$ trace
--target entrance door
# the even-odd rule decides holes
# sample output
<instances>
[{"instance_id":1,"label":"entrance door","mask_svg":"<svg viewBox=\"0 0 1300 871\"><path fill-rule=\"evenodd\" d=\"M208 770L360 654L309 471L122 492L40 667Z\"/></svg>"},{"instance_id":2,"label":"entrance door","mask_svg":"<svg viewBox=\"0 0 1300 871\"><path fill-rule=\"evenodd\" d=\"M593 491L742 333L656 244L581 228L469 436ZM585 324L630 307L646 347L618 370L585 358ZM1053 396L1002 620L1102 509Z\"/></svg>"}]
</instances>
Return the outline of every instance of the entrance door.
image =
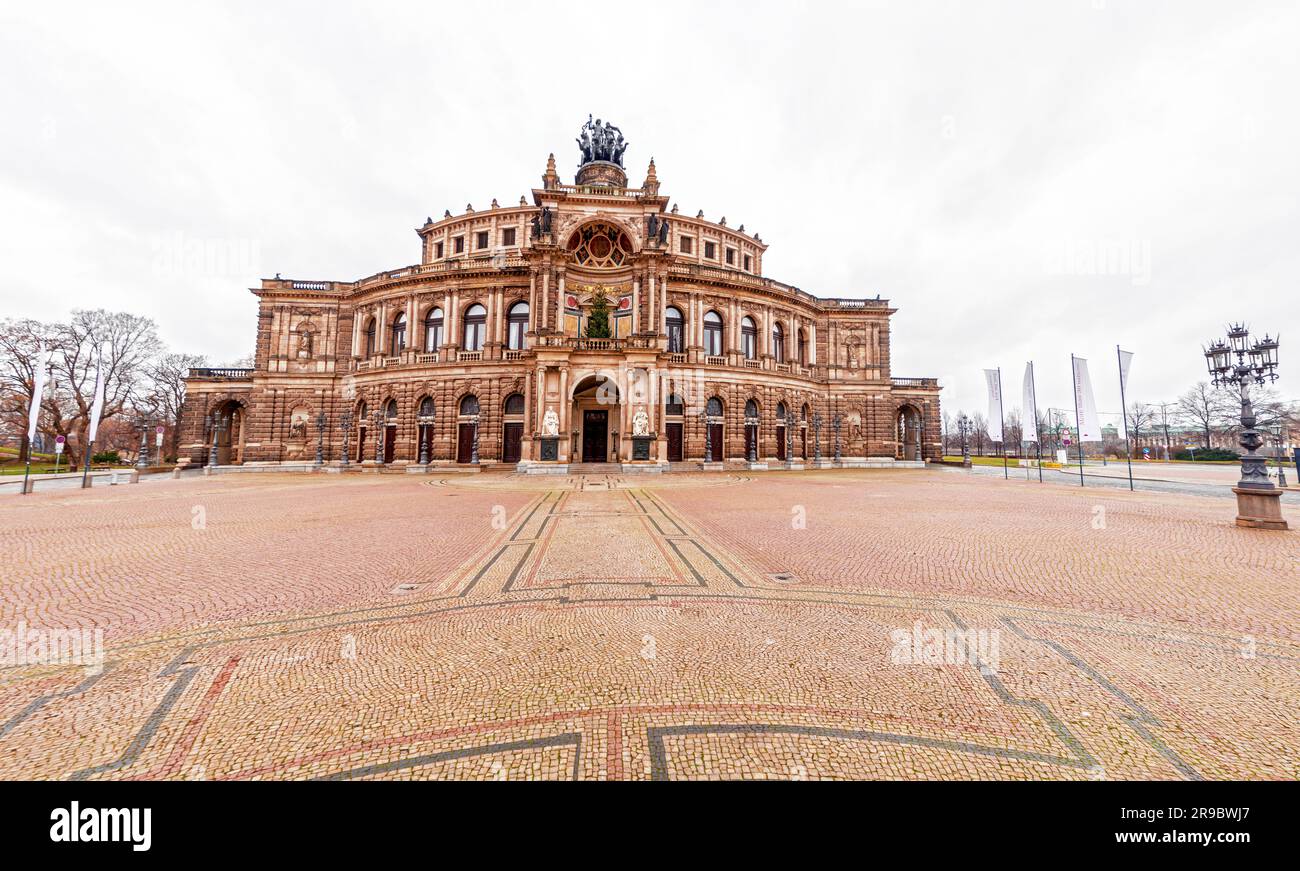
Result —
<instances>
[{"instance_id":1,"label":"entrance door","mask_svg":"<svg viewBox=\"0 0 1300 871\"><path fill-rule=\"evenodd\" d=\"M807 429L805 428L800 431L800 435L802 446L801 458L807 461L808 455L808 436Z\"/></svg>"},{"instance_id":2,"label":"entrance door","mask_svg":"<svg viewBox=\"0 0 1300 871\"><path fill-rule=\"evenodd\" d=\"M755 426L745 426L744 430L745 434L745 455L747 459L750 456L751 448L753 449L755 458L757 455L757 438L758 428Z\"/></svg>"},{"instance_id":3,"label":"entrance door","mask_svg":"<svg viewBox=\"0 0 1300 871\"><path fill-rule=\"evenodd\" d=\"M667 423L666 427L668 458L669 462L682 462L684 459L683 440L683 423Z\"/></svg>"},{"instance_id":4,"label":"entrance door","mask_svg":"<svg viewBox=\"0 0 1300 871\"><path fill-rule=\"evenodd\" d=\"M584 410L583 415L582 462L602 463L607 461L608 425L608 410Z\"/></svg>"},{"instance_id":5,"label":"entrance door","mask_svg":"<svg viewBox=\"0 0 1300 871\"><path fill-rule=\"evenodd\" d=\"M711 447L712 461L717 462L721 462L725 459L723 451L723 425L719 423L711 423L708 428Z\"/></svg>"},{"instance_id":6,"label":"entrance door","mask_svg":"<svg viewBox=\"0 0 1300 871\"><path fill-rule=\"evenodd\" d=\"M360 463L365 461L367 428L363 426L358 428L357 435L357 451L356 462Z\"/></svg>"},{"instance_id":7,"label":"entrance door","mask_svg":"<svg viewBox=\"0 0 1300 871\"><path fill-rule=\"evenodd\" d=\"M471 464L473 453L474 429L473 423L459 423L458 428L457 455L456 463Z\"/></svg>"},{"instance_id":8,"label":"entrance door","mask_svg":"<svg viewBox=\"0 0 1300 871\"><path fill-rule=\"evenodd\" d=\"M518 463L521 458L521 447L523 431L523 422L509 422L504 424L502 458L503 463Z\"/></svg>"},{"instance_id":9,"label":"entrance door","mask_svg":"<svg viewBox=\"0 0 1300 871\"><path fill-rule=\"evenodd\" d=\"M384 438L384 452L383 461L385 464L394 462L395 457L395 449L397 430L397 426L386 426Z\"/></svg>"},{"instance_id":10,"label":"entrance door","mask_svg":"<svg viewBox=\"0 0 1300 871\"><path fill-rule=\"evenodd\" d=\"M776 428L776 436L777 440L776 453L777 459L783 462L787 460L786 453L786 429L784 425L778 425Z\"/></svg>"}]
</instances>

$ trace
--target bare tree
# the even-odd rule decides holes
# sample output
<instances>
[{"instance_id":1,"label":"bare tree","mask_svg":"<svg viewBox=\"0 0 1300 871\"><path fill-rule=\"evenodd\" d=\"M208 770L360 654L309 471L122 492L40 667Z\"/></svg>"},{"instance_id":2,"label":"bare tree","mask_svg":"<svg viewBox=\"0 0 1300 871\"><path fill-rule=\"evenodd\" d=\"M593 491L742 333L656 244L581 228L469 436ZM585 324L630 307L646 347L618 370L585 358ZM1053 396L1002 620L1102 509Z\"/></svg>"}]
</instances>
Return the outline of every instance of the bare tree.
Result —
<instances>
[{"instance_id":1,"label":"bare tree","mask_svg":"<svg viewBox=\"0 0 1300 871\"><path fill-rule=\"evenodd\" d=\"M160 417L166 417L172 428L168 457L177 457L180 434L181 414L185 398L185 378L191 368L203 367L207 365L206 357L177 353L168 353L157 358L148 368L148 376L151 383L148 403Z\"/></svg>"},{"instance_id":2,"label":"bare tree","mask_svg":"<svg viewBox=\"0 0 1300 871\"><path fill-rule=\"evenodd\" d=\"M1134 402L1129 405L1127 412L1127 424L1132 445L1138 445L1143 429L1152 427L1156 420L1156 410L1154 406L1148 403Z\"/></svg>"},{"instance_id":3,"label":"bare tree","mask_svg":"<svg viewBox=\"0 0 1300 871\"><path fill-rule=\"evenodd\" d=\"M1188 424L1201 430L1204 436L1204 446L1207 450L1212 447L1212 436L1215 429L1229 412L1229 405L1223 393L1202 380L1177 399L1177 412Z\"/></svg>"}]
</instances>

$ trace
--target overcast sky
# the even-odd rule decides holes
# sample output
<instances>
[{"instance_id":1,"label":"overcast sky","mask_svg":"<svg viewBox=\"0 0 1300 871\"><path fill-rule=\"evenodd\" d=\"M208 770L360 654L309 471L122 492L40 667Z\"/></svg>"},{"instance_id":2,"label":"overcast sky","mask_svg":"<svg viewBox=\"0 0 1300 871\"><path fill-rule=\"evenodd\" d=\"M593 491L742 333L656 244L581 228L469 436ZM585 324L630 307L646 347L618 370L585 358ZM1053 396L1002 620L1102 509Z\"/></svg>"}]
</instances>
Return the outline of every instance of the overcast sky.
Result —
<instances>
[{"instance_id":1,"label":"overcast sky","mask_svg":"<svg viewBox=\"0 0 1300 871\"><path fill-rule=\"evenodd\" d=\"M1205 374L1199 348L1233 317L1283 335L1281 393L1300 397L1300 112L1300 3L1102 0L848 4L656 3L357 4L349 11L318 3L6 4L0 14L0 109L4 122L0 188L0 316L59 319L78 306L128 310L155 318L168 345L223 363L252 353L256 307L248 288L265 276L350 280L419 261L417 228L427 215L512 203L539 183L549 151L569 181L578 157L573 139L589 112L618 124L631 143L624 160L635 184L653 155L665 193L685 211L758 231L769 245L765 274L819 295L892 299L894 375L941 377L946 409L983 407L982 367L1002 366L1012 407L1026 359L1037 362L1040 406L1070 406L1069 354L1090 358L1101 411L1119 411L1114 345L1136 352L1129 400L1170 399Z\"/></svg>"}]
</instances>

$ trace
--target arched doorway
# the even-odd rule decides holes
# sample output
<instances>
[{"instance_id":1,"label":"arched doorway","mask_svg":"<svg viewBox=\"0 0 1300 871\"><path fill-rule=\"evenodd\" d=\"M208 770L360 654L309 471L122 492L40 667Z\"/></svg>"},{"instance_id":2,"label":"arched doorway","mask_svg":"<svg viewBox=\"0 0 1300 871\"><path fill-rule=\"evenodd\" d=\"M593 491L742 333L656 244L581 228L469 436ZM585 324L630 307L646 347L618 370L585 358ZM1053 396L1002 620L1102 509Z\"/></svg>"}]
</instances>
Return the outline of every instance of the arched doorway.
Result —
<instances>
[{"instance_id":1,"label":"arched doorway","mask_svg":"<svg viewBox=\"0 0 1300 871\"><path fill-rule=\"evenodd\" d=\"M724 444L724 419L725 409L722 399L716 396L708 399L706 403L707 429L708 444L706 448L705 461L720 462L725 461Z\"/></svg>"},{"instance_id":2,"label":"arched doorway","mask_svg":"<svg viewBox=\"0 0 1300 871\"><path fill-rule=\"evenodd\" d=\"M778 460L783 462L787 460L787 423L788 409L784 401L777 403L776 412L776 456Z\"/></svg>"},{"instance_id":3,"label":"arched doorway","mask_svg":"<svg viewBox=\"0 0 1300 871\"><path fill-rule=\"evenodd\" d=\"M685 405L682 397L673 392L668 394L665 403L664 412L668 462L682 462L684 458L684 419Z\"/></svg>"},{"instance_id":4,"label":"arched doorway","mask_svg":"<svg viewBox=\"0 0 1300 871\"><path fill-rule=\"evenodd\" d=\"M214 409L210 426L215 428L217 450L216 465L240 465L243 461L244 437L243 429L244 409L239 400L228 400ZM208 436L211 440L213 433L211 429Z\"/></svg>"},{"instance_id":5,"label":"arched doorway","mask_svg":"<svg viewBox=\"0 0 1300 871\"><path fill-rule=\"evenodd\" d=\"M368 430L368 409L365 400L358 403L355 416L357 432L356 455L356 462L361 463L366 460L366 442Z\"/></svg>"},{"instance_id":6,"label":"arched doorway","mask_svg":"<svg viewBox=\"0 0 1300 871\"><path fill-rule=\"evenodd\" d=\"M473 394L467 394L460 400L457 433L457 448L456 463L471 464L478 462L477 441L479 416L480 408L478 398Z\"/></svg>"},{"instance_id":7,"label":"arched doorway","mask_svg":"<svg viewBox=\"0 0 1300 871\"><path fill-rule=\"evenodd\" d=\"M896 421L896 460L922 461L922 455L923 417L919 409L909 404L901 406L898 411Z\"/></svg>"},{"instance_id":8,"label":"arched doorway","mask_svg":"<svg viewBox=\"0 0 1300 871\"><path fill-rule=\"evenodd\" d=\"M503 405L502 446L501 462L506 463L518 463L521 459L525 409L525 399L522 393L514 393L507 397Z\"/></svg>"},{"instance_id":9,"label":"arched doorway","mask_svg":"<svg viewBox=\"0 0 1300 871\"><path fill-rule=\"evenodd\" d=\"M390 399L385 406L385 421L381 462L387 464L394 462L398 427L398 406L395 399Z\"/></svg>"},{"instance_id":10,"label":"arched doorway","mask_svg":"<svg viewBox=\"0 0 1300 871\"><path fill-rule=\"evenodd\" d=\"M615 379L604 372L589 375L578 381L573 390L571 419L577 428L577 434L571 455L580 457L580 461L586 463L600 463L617 461L620 435L620 392Z\"/></svg>"}]
</instances>

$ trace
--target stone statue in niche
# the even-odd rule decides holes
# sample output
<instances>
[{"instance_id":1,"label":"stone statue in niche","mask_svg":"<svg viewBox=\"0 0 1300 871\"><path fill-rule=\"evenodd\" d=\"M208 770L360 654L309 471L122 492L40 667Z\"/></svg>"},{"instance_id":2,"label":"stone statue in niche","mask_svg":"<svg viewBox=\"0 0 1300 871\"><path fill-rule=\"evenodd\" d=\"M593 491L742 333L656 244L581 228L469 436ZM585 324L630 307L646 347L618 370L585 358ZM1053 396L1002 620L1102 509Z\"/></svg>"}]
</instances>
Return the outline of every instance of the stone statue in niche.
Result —
<instances>
[{"instance_id":1,"label":"stone statue in niche","mask_svg":"<svg viewBox=\"0 0 1300 871\"><path fill-rule=\"evenodd\" d=\"M649 436L649 417L645 410L641 409L636 412L633 417L633 436Z\"/></svg>"},{"instance_id":2,"label":"stone statue in niche","mask_svg":"<svg viewBox=\"0 0 1300 871\"><path fill-rule=\"evenodd\" d=\"M548 409L545 413L543 419L543 434L550 436L554 436L558 435L559 427L558 415L554 409Z\"/></svg>"},{"instance_id":3,"label":"stone statue in niche","mask_svg":"<svg viewBox=\"0 0 1300 871\"><path fill-rule=\"evenodd\" d=\"M298 352L298 358L304 360L312 358L314 340L313 333L309 330L299 333Z\"/></svg>"}]
</instances>

